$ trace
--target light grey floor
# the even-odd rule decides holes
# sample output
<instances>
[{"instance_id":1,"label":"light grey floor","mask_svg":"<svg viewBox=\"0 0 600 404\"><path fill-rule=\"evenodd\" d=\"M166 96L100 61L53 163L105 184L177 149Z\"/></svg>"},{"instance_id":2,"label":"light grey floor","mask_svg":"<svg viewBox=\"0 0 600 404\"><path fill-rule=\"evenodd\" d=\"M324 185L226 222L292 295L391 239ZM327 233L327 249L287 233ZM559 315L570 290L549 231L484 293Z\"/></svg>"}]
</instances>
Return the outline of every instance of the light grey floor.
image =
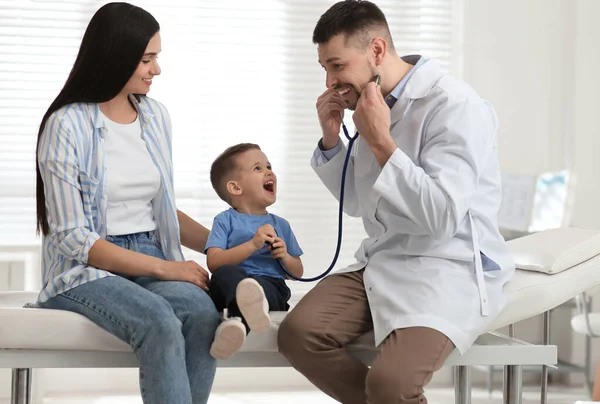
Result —
<instances>
[{"instance_id":1,"label":"light grey floor","mask_svg":"<svg viewBox=\"0 0 600 404\"><path fill-rule=\"evenodd\" d=\"M335 404L336 402L319 392L315 391L282 391L278 392L253 392L215 393L210 399L208 404L278 404L282 403L291 404ZM96 395L95 396L59 397L44 400L43 404L142 404L141 398L134 396L104 395L106 396ZM573 404L580 400L586 400L585 395L582 389L574 389L564 388L553 386L549 395L549 404ZM454 404L454 391L449 388L435 388L428 391L427 396L430 404ZM502 400L500 392L495 392L492 398L488 398L488 392L482 389L473 389L473 404L501 404ZM540 400L538 390L525 388L523 404L538 404Z\"/></svg>"}]
</instances>

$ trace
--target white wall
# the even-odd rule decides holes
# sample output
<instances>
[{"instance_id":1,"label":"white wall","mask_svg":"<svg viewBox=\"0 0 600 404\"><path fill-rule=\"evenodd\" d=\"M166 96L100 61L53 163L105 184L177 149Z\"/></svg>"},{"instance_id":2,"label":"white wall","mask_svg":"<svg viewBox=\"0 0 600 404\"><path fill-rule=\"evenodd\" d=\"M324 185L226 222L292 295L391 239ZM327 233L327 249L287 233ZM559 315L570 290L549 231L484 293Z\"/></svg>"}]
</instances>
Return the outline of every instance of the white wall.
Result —
<instances>
[{"instance_id":1,"label":"white wall","mask_svg":"<svg viewBox=\"0 0 600 404\"><path fill-rule=\"evenodd\" d=\"M573 131L576 135L575 153L578 177L573 223L578 226L596 228L600 228L600 214L596 213L600 204L600 183L597 178L600 171L600 162L596 155L600 149L600 79L597 75L600 71L600 48L597 41L600 36L600 26L597 18L600 14L600 2L593 0L578 0L576 12L575 41L573 45L575 52L575 59L573 65L574 91L574 127ZM576 334L572 340L573 358L579 362L583 361L584 338ZM600 340L594 340L592 346L592 373L595 373L595 364L600 356ZM600 296L597 296L593 306L593 311L600 311Z\"/></svg>"},{"instance_id":2,"label":"white wall","mask_svg":"<svg viewBox=\"0 0 600 404\"><path fill-rule=\"evenodd\" d=\"M555 0L505 0L465 0L464 65L464 79L469 83L484 97L494 104L500 119L501 131L500 145L502 166L506 171L526 174L562 167L561 138L565 124L563 94L567 85L565 63L561 60L568 34L565 22L569 13L571 2Z\"/></svg>"},{"instance_id":3,"label":"white wall","mask_svg":"<svg viewBox=\"0 0 600 404\"><path fill-rule=\"evenodd\" d=\"M572 46L574 50L573 73L574 86L573 91L574 110L573 119L573 132L576 138L575 151L578 180L573 223L579 226L596 228L600 228L600 215L597 208L600 204L600 188L598 178L600 171L600 160L596 157L600 147L600 79L598 75L600 71L600 49L598 42L600 35L600 25L597 18L600 14L600 2L593 0L577 0L575 13L576 17L575 32L575 40Z\"/></svg>"},{"instance_id":4,"label":"white wall","mask_svg":"<svg viewBox=\"0 0 600 404\"><path fill-rule=\"evenodd\" d=\"M464 52L463 79L495 106L500 122L500 159L503 171L518 174L534 174L562 168L563 157L561 143L565 118L561 111L562 93L566 84L564 62L557 63L557 49L563 49L568 27L565 22L568 11L567 1L525 0L464 0ZM534 342L540 341L540 319L536 318L516 326L518 337ZM474 371L474 382L482 383L486 376Z\"/></svg>"},{"instance_id":5,"label":"white wall","mask_svg":"<svg viewBox=\"0 0 600 404\"><path fill-rule=\"evenodd\" d=\"M495 105L501 123L500 146L502 168L507 172L529 174L565 168L565 158L570 156L575 165L577 180L572 225L584 227L600 228L600 215L595 208L600 203L600 192L596 178L599 166L594 154L599 145L600 119L597 113L600 107L600 81L597 77L600 60L597 39L600 35L600 27L594 18L600 9L599 2L592 0L465 0L464 65L464 79Z\"/></svg>"},{"instance_id":6,"label":"white wall","mask_svg":"<svg viewBox=\"0 0 600 404\"><path fill-rule=\"evenodd\" d=\"M600 229L600 214L597 209L600 204L600 189L597 178L600 168L600 164L595 156L600 147L600 79L596 76L600 70L600 56L597 42L600 37L600 26L597 21L600 10L600 2L593 0L465 0L464 65L464 79L495 105L501 123L500 154L502 167L507 173L532 174L565 168L565 157L572 156L576 172L575 197L571 225ZM572 335L569 321L572 311L567 307L554 311L552 341L559 346L559 358L583 364L583 337ZM539 318L518 325L518 336L526 339L539 340ZM600 351L600 345L594 343L593 348L594 365ZM580 383L582 377L572 377L573 382ZM600 311L600 301L594 307Z\"/></svg>"}]
</instances>

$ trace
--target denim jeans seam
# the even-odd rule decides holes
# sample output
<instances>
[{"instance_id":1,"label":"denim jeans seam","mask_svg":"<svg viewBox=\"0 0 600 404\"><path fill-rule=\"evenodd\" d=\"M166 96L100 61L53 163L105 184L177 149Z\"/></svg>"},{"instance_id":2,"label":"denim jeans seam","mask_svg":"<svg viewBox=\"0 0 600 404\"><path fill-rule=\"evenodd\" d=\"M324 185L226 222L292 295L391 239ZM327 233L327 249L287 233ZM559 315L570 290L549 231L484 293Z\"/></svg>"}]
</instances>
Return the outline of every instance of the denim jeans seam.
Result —
<instances>
[{"instance_id":1,"label":"denim jeans seam","mask_svg":"<svg viewBox=\"0 0 600 404\"><path fill-rule=\"evenodd\" d=\"M146 394L146 390L144 386L144 382L145 376L142 368L140 367L139 371L140 383L140 394L142 397L143 402L145 402L147 401Z\"/></svg>"},{"instance_id":2,"label":"denim jeans seam","mask_svg":"<svg viewBox=\"0 0 600 404\"><path fill-rule=\"evenodd\" d=\"M128 333L133 334L132 330L125 325L107 316L99 311L93 306L88 304L74 296L71 296L68 291L60 295L66 298L78 303L86 307L102 317L106 319L119 327L124 330ZM130 343L136 352L139 347L134 340L132 335L130 339Z\"/></svg>"}]
</instances>

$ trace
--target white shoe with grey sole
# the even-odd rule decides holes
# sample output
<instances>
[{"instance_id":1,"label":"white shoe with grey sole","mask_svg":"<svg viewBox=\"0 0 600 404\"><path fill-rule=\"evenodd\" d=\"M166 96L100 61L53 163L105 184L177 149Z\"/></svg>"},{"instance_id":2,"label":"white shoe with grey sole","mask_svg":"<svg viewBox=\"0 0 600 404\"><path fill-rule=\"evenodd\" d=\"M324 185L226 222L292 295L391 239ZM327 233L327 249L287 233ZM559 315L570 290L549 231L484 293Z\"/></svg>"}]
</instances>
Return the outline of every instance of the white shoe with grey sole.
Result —
<instances>
[{"instance_id":1,"label":"white shoe with grey sole","mask_svg":"<svg viewBox=\"0 0 600 404\"><path fill-rule=\"evenodd\" d=\"M220 324L215 333L215 337L210 349L210 353L214 358L223 360L228 359L241 349L246 339L246 328L239 317L234 317L225 320Z\"/></svg>"},{"instance_id":2,"label":"white shoe with grey sole","mask_svg":"<svg viewBox=\"0 0 600 404\"><path fill-rule=\"evenodd\" d=\"M255 280L251 278L246 278L239 283L236 290L236 301L239 309L251 331L258 332L268 330L271 324L269 312L269 306L262 286Z\"/></svg>"}]
</instances>

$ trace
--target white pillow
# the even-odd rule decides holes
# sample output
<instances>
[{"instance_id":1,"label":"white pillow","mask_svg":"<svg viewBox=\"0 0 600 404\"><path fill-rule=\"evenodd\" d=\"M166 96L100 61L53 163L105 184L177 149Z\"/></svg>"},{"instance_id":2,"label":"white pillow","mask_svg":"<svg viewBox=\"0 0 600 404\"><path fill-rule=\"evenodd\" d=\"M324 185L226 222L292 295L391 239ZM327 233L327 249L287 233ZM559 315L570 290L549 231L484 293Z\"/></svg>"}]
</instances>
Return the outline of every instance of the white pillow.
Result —
<instances>
[{"instance_id":1,"label":"white pillow","mask_svg":"<svg viewBox=\"0 0 600 404\"><path fill-rule=\"evenodd\" d=\"M541 272L549 274L556 274L579 264L600 254L600 231L570 227L565 227L556 229L548 230L512 240L507 243L515 261L516 268L526 270Z\"/></svg>"}]
</instances>

